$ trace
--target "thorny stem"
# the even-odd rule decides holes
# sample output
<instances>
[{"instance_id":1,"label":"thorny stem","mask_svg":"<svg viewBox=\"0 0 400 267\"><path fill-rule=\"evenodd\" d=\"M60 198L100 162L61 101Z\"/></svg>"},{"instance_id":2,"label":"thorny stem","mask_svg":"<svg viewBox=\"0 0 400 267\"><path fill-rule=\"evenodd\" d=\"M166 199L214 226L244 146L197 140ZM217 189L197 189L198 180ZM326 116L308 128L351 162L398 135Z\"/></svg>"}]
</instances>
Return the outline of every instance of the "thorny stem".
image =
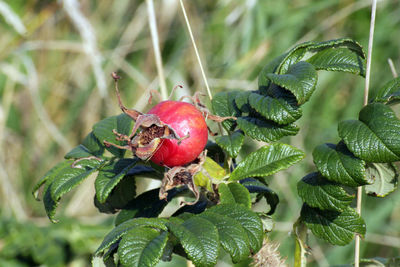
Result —
<instances>
[{"instance_id":1,"label":"thorny stem","mask_svg":"<svg viewBox=\"0 0 400 267\"><path fill-rule=\"evenodd\" d=\"M373 39L375 22L376 8L377 2L376 0L372 0L371 17L369 37L368 48L367 62L366 73L365 83L364 96L364 105L365 107L368 103L369 85L370 81L371 61L373 43ZM355 243L355 267L359 267L360 249L360 236L356 234ZM357 204L356 209L357 213L361 216L362 201L362 188L360 185L357 189Z\"/></svg>"}]
</instances>

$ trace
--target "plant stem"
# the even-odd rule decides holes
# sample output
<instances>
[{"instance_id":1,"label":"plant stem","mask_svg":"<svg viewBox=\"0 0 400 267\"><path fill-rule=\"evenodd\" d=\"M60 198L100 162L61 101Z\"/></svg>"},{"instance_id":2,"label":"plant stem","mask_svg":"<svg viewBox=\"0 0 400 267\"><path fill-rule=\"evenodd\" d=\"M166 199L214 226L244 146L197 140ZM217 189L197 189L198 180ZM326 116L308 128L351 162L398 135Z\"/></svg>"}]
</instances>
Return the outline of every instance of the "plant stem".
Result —
<instances>
[{"instance_id":1,"label":"plant stem","mask_svg":"<svg viewBox=\"0 0 400 267\"><path fill-rule=\"evenodd\" d=\"M186 12L183 2L183 0L180 0L180 3L185 20L189 33L192 43L192 44L194 48L198 63L200 67L202 75L207 91L208 95L210 100L212 100L212 96L208 83L204 70L200 57L195 41L191 28Z\"/></svg>"},{"instance_id":2,"label":"plant stem","mask_svg":"<svg viewBox=\"0 0 400 267\"><path fill-rule=\"evenodd\" d=\"M159 43L158 33L155 14L154 9L154 5L153 0L146 0L148 13L149 22L152 40L155 57L156 65L160 83L160 87L161 95L163 100L167 100L168 98L167 90L162 60Z\"/></svg>"},{"instance_id":3,"label":"plant stem","mask_svg":"<svg viewBox=\"0 0 400 267\"><path fill-rule=\"evenodd\" d=\"M376 6L377 2L376 0L372 0L372 6L371 17L368 47L367 64L366 69L366 73L364 93L364 105L365 107L368 103L369 86L370 80L371 62L373 43L374 28L375 24ZM360 236L356 234L355 245L355 267L359 267L360 251ZM356 210L361 217L362 199L362 188L361 186L357 188L357 205Z\"/></svg>"},{"instance_id":4,"label":"plant stem","mask_svg":"<svg viewBox=\"0 0 400 267\"><path fill-rule=\"evenodd\" d=\"M388 61L388 63L390 67L392 74L394 78L398 77L398 75L395 67L393 62L391 58L389 58Z\"/></svg>"}]
</instances>

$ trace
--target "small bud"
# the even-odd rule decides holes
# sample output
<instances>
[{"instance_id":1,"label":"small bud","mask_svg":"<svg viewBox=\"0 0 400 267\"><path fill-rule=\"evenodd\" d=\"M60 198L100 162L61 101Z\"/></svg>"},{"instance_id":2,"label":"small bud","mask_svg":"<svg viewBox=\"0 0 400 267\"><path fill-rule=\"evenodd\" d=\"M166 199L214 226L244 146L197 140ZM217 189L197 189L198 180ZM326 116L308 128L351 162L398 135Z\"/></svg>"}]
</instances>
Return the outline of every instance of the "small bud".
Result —
<instances>
[{"instance_id":1,"label":"small bud","mask_svg":"<svg viewBox=\"0 0 400 267\"><path fill-rule=\"evenodd\" d=\"M120 79L122 78L115 72L112 72L111 75L115 82L119 80Z\"/></svg>"}]
</instances>

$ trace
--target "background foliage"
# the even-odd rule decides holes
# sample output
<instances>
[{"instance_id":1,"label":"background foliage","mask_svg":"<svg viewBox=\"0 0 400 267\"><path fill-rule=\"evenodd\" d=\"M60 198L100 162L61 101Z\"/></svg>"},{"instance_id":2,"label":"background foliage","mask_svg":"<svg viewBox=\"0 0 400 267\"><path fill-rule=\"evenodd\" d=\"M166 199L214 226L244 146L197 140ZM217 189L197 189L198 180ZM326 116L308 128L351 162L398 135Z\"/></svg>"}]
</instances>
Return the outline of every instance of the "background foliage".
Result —
<instances>
[{"instance_id":1,"label":"background foliage","mask_svg":"<svg viewBox=\"0 0 400 267\"><path fill-rule=\"evenodd\" d=\"M76 1L31 1L15 0L5 2L16 14L25 26L25 30L10 22L10 16L0 17L0 97L0 163L1 199L0 260L8 261L20 253L19 237L13 238L12 232L45 233L58 245L55 250L63 251L61 265L85 266L90 259L90 251L94 251L113 223L93 207L93 180L88 179L83 185L68 195L71 201L64 200L59 209L60 214L76 219L74 223L51 226L44 212L42 204L33 200L31 189L39 178L89 133L92 125L103 118L120 113L113 91L109 73L117 69L122 77L120 85L126 105L141 110L147 110L148 89L159 89L144 1L81 1L80 13L91 26L76 24L77 9L67 5ZM295 43L314 40L321 41L345 36L356 40L366 48L369 28L369 12L368 1L332 0L310 1L250 1L187 1L188 12L214 94L225 89L254 90L257 86L256 76L267 62L291 48ZM281 245L280 250L291 265L294 241L288 234L301 209L301 201L297 194L296 184L305 174L314 170L311 152L317 145L327 142L337 143L337 122L356 118L362 105L363 79L349 74L320 72L316 92L309 102L303 106L303 116L298 122L301 130L297 136L281 140L310 153L295 167L271 177L270 184L278 193L281 201L274 216L275 228L270 237ZM177 1L156 1L157 17L169 90L177 84L184 85L174 96L191 95L196 91L205 90ZM395 257L400 248L400 195L394 194L384 199L364 197L363 216L369 228L361 248L363 257ZM379 1L373 51L371 89L379 88L392 77L387 59L392 58L396 67L400 69L400 51L397 37L400 33L399 1ZM353 244L342 247L333 247L310 236L309 244L313 249L310 266L347 263L352 260ZM72 248L89 238L95 239L89 250L76 250ZM70 230L80 238L70 238L67 226L76 225ZM136 189L139 193L152 184L144 183ZM40 257L32 252L28 260L40 261ZM252 142L246 144L249 150L260 145ZM41 241L37 239L33 247L39 246ZM86 231L87 224L93 232Z\"/></svg>"}]
</instances>

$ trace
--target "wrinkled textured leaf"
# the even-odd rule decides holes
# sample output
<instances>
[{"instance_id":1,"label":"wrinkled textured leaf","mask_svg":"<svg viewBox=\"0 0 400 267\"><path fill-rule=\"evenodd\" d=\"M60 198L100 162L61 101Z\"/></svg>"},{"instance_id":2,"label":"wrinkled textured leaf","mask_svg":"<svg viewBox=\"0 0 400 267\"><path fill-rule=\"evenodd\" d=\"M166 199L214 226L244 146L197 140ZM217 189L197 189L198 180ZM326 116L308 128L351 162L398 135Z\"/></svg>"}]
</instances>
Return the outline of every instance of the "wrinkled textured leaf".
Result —
<instances>
[{"instance_id":1,"label":"wrinkled textured leaf","mask_svg":"<svg viewBox=\"0 0 400 267\"><path fill-rule=\"evenodd\" d=\"M230 176L230 180L233 181L239 180L250 177L262 177L270 175L279 171L287 168L304 158L304 153L300 150L291 146L284 144L276 143L268 146L265 146L247 156L242 162L240 162Z\"/></svg>"},{"instance_id":2,"label":"wrinkled textured leaf","mask_svg":"<svg viewBox=\"0 0 400 267\"><path fill-rule=\"evenodd\" d=\"M160 259L163 253L163 251L167 243L168 233L164 232L160 233L158 230L150 228L143 227L139 227L131 230L126 234L123 237L119 245L118 252L119 257L121 262L124 266L131 267L151 267L156 265Z\"/></svg>"},{"instance_id":3,"label":"wrinkled textured leaf","mask_svg":"<svg viewBox=\"0 0 400 267\"><path fill-rule=\"evenodd\" d=\"M307 46L307 50L311 52L318 52L331 48L346 48L354 52L362 58L364 59L365 55L361 45L357 42L349 38L341 38L337 39L319 42L310 42Z\"/></svg>"},{"instance_id":4,"label":"wrinkled textured leaf","mask_svg":"<svg viewBox=\"0 0 400 267\"><path fill-rule=\"evenodd\" d=\"M237 107L235 103L235 99L236 95L240 92L234 91L230 91L228 92L221 92L215 95L212 100L212 106L213 110L218 116L225 117L233 116L236 117L240 116L241 112L240 111ZM226 120L222 122L222 124L226 130L231 131L229 130L233 130L236 124L235 120L231 119L230 120Z\"/></svg>"},{"instance_id":5,"label":"wrinkled textured leaf","mask_svg":"<svg viewBox=\"0 0 400 267\"><path fill-rule=\"evenodd\" d=\"M78 163L74 169L72 166L73 161L67 161L61 165L57 165L57 168L48 174L47 179L47 184L44 190L44 203L46 212L49 218L53 222L55 222L54 217L56 208L59 201L62 196L70 191L75 187L81 183L92 173L94 172L101 166L102 162L97 160L91 159L93 160L83 160Z\"/></svg>"},{"instance_id":6,"label":"wrinkled textured leaf","mask_svg":"<svg viewBox=\"0 0 400 267\"><path fill-rule=\"evenodd\" d=\"M218 255L219 241L218 234L216 226L209 221L200 217L194 216L180 224L169 222L167 225L170 231L177 237L188 256L196 266L214 266L216 263Z\"/></svg>"},{"instance_id":7,"label":"wrinkled textured leaf","mask_svg":"<svg viewBox=\"0 0 400 267\"><path fill-rule=\"evenodd\" d=\"M284 125L279 125L273 122L262 119L251 117L239 117L237 121L239 128L244 131L244 133L254 139L261 141L268 142L272 142L276 141L285 136L296 135L299 130L297 126L293 124Z\"/></svg>"},{"instance_id":8,"label":"wrinkled textured leaf","mask_svg":"<svg viewBox=\"0 0 400 267\"><path fill-rule=\"evenodd\" d=\"M95 252L95 256L101 254L112 245L115 243L124 235L129 231L137 227L149 227L166 231L167 227L164 225L168 222L166 219L158 218L136 218L125 222L117 226L107 234L99 247Z\"/></svg>"},{"instance_id":9,"label":"wrinkled textured leaf","mask_svg":"<svg viewBox=\"0 0 400 267\"><path fill-rule=\"evenodd\" d=\"M268 120L271 120L279 124L284 125L294 122L300 118L302 114L301 109L297 106L289 104L285 99L281 98L274 98L269 96L265 96L255 93L251 93L249 96L249 104L259 113Z\"/></svg>"},{"instance_id":10,"label":"wrinkled textured leaf","mask_svg":"<svg viewBox=\"0 0 400 267\"><path fill-rule=\"evenodd\" d=\"M400 77L396 77L398 78L393 79L385 84L382 88L379 89L374 98L372 98L370 102L379 102L391 104L398 103L400 100Z\"/></svg>"},{"instance_id":11,"label":"wrinkled textured leaf","mask_svg":"<svg viewBox=\"0 0 400 267\"><path fill-rule=\"evenodd\" d=\"M218 190L220 198L220 203L223 204L234 204L236 203L244 206L250 209L251 207L251 198L248 190L242 185L238 183L232 182L234 183L229 183L227 184L223 183L219 184Z\"/></svg>"},{"instance_id":12,"label":"wrinkled textured leaf","mask_svg":"<svg viewBox=\"0 0 400 267\"><path fill-rule=\"evenodd\" d=\"M74 161L72 160L66 160L59 163L47 172L36 184L33 189L32 193L37 200L38 200L39 190L41 186L47 183L49 184L56 178L62 174L65 170L70 168Z\"/></svg>"},{"instance_id":13,"label":"wrinkled textured leaf","mask_svg":"<svg viewBox=\"0 0 400 267\"><path fill-rule=\"evenodd\" d=\"M347 38L340 38L342 39L337 39L320 42L305 42L297 45L288 52L284 56L278 68L274 72L279 74L283 74L287 72L290 66L298 62L305 56L306 52L313 53L320 53L326 49L335 48L345 48L353 52L363 59L366 58L361 46L358 43L351 39Z\"/></svg>"},{"instance_id":14,"label":"wrinkled textured leaf","mask_svg":"<svg viewBox=\"0 0 400 267\"><path fill-rule=\"evenodd\" d=\"M400 140L399 136L400 130L400 121L389 107L380 103L374 103L366 106L360 111L359 121L351 120L340 122L338 127L339 135L344 141L349 150L356 156L368 162L391 162L400 160Z\"/></svg>"},{"instance_id":15,"label":"wrinkled textured leaf","mask_svg":"<svg viewBox=\"0 0 400 267\"><path fill-rule=\"evenodd\" d=\"M301 61L291 66L285 74L278 74L270 73L266 75L273 83L278 85L288 90L295 95L299 105L304 104L311 96L315 89L317 82L317 73L313 65L307 62Z\"/></svg>"},{"instance_id":16,"label":"wrinkled textured leaf","mask_svg":"<svg viewBox=\"0 0 400 267\"><path fill-rule=\"evenodd\" d=\"M279 74L283 74L287 73L291 66L298 63L305 55L307 51L307 43L303 43L290 50L289 52L285 54L285 58L282 61L275 73Z\"/></svg>"},{"instance_id":17,"label":"wrinkled textured leaf","mask_svg":"<svg viewBox=\"0 0 400 267\"><path fill-rule=\"evenodd\" d=\"M257 193L262 194L265 198L267 202L270 206L270 210L265 214L270 215L274 213L279 202L279 198L277 194L266 185L260 181L256 179L252 178L245 178L247 179L240 180L240 183L251 193Z\"/></svg>"},{"instance_id":18,"label":"wrinkled textured leaf","mask_svg":"<svg viewBox=\"0 0 400 267\"><path fill-rule=\"evenodd\" d=\"M337 145L331 144L323 144L316 147L313 152L313 156L314 162L319 172L328 180L352 187L363 185L370 183L365 174L365 161L362 160L354 156L347 148L343 142L341 142Z\"/></svg>"},{"instance_id":19,"label":"wrinkled textured leaf","mask_svg":"<svg viewBox=\"0 0 400 267\"><path fill-rule=\"evenodd\" d=\"M170 200L171 200L180 193L187 189L183 188L175 188L168 191L167 201L166 199L160 200L159 197L159 188L153 189L145 192L141 194L129 202L118 214L115 221L115 225L118 225L124 222L133 218L143 217L148 218L157 217L163 210Z\"/></svg>"},{"instance_id":20,"label":"wrinkled textured leaf","mask_svg":"<svg viewBox=\"0 0 400 267\"><path fill-rule=\"evenodd\" d=\"M346 48L330 48L319 52L306 61L311 64L318 70L336 71L347 72L360 75L365 77L365 63L364 59L357 54L350 50Z\"/></svg>"},{"instance_id":21,"label":"wrinkled textured leaf","mask_svg":"<svg viewBox=\"0 0 400 267\"><path fill-rule=\"evenodd\" d=\"M227 152L230 157L235 158L236 158L243 144L244 140L244 136L242 132L240 131L236 131L232 133L233 134L219 136L215 138L216 143Z\"/></svg>"},{"instance_id":22,"label":"wrinkled textured leaf","mask_svg":"<svg viewBox=\"0 0 400 267\"><path fill-rule=\"evenodd\" d=\"M116 130L119 134L130 135L133 127L133 121L130 117L125 114L121 114L119 115L106 118L97 123L93 127L93 132L97 139L102 143L105 141L115 144L120 145L124 145L124 142L116 140L116 136L114 135L113 130ZM105 148L112 153L117 157L121 158L125 155L125 150L116 148L112 146Z\"/></svg>"},{"instance_id":23,"label":"wrinkled textured leaf","mask_svg":"<svg viewBox=\"0 0 400 267\"><path fill-rule=\"evenodd\" d=\"M379 197L384 197L397 189L398 181L398 171L395 165L391 163L369 163L366 171L367 175L370 179L375 181L372 184L365 186L366 193L369 195Z\"/></svg>"},{"instance_id":24,"label":"wrinkled textured leaf","mask_svg":"<svg viewBox=\"0 0 400 267\"><path fill-rule=\"evenodd\" d=\"M222 246L231 256L233 262L236 263L240 261L245 260L250 254L250 246L249 242L248 237L244 228L237 221L233 220L227 216L215 213L210 211L206 211L198 216L209 221L217 227L219 240Z\"/></svg>"},{"instance_id":25,"label":"wrinkled textured leaf","mask_svg":"<svg viewBox=\"0 0 400 267\"><path fill-rule=\"evenodd\" d=\"M265 92L268 87L269 87L270 83L269 79L266 76L267 73L275 73L277 70L283 59L286 57L287 53L285 53L275 58L270 62L266 64L260 73L258 77L258 86L260 91Z\"/></svg>"},{"instance_id":26,"label":"wrinkled textured leaf","mask_svg":"<svg viewBox=\"0 0 400 267\"><path fill-rule=\"evenodd\" d=\"M263 226L261 220L256 213L240 205L236 204L232 205L233 204L220 204L209 209L208 211L221 215L224 215L230 218L231 220L236 221L244 228L249 240L250 248L253 253L256 253L261 248L263 240Z\"/></svg>"},{"instance_id":27,"label":"wrinkled textured leaf","mask_svg":"<svg viewBox=\"0 0 400 267\"><path fill-rule=\"evenodd\" d=\"M354 198L354 196L349 195L343 188L338 185L327 180L318 172L314 172L309 174L300 180L297 185L298 193L302 200L306 203L311 207L318 208L322 210L331 210L344 211L350 204Z\"/></svg>"},{"instance_id":28,"label":"wrinkled textured leaf","mask_svg":"<svg viewBox=\"0 0 400 267\"><path fill-rule=\"evenodd\" d=\"M136 182L134 176L126 175L116 186L111 192L107 199L105 203L100 203L95 195L94 202L95 206L99 209L100 212L109 213L116 213L117 209L121 209L125 207L129 202L135 198L136 190Z\"/></svg>"},{"instance_id":29,"label":"wrinkled textured leaf","mask_svg":"<svg viewBox=\"0 0 400 267\"><path fill-rule=\"evenodd\" d=\"M105 146L101 143L99 141L91 131L85 138L81 144L74 148L65 155L65 159L69 159L73 158L75 159L88 157L95 156L99 157L100 156L104 153Z\"/></svg>"},{"instance_id":30,"label":"wrinkled textured leaf","mask_svg":"<svg viewBox=\"0 0 400 267\"><path fill-rule=\"evenodd\" d=\"M249 104L249 99L248 101L249 95L253 92L249 91L242 91L244 92L239 92L235 97L235 103L237 107L241 112L245 113L249 113L251 109L251 108Z\"/></svg>"},{"instance_id":31,"label":"wrinkled textured leaf","mask_svg":"<svg viewBox=\"0 0 400 267\"><path fill-rule=\"evenodd\" d=\"M189 205L185 205L180 208L175 212L174 212L172 216L179 216L184 213L197 214L201 213L206 209L208 204L208 200L200 200L193 204Z\"/></svg>"},{"instance_id":32,"label":"wrinkled textured leaf","mask_svg":"<svg viewBox=\"0 0 400 267\"><path fill-rule=\"evenodd\" d=\"M301 217L303 221L312 232L316 236L334 245L338 245L342 246L351 242L356 234L364 236L366 231L366 227L364 221L355 210L349 207L342 212L337 211L321 210L316 208L312 208L305 204L304 203L301 212Z\"/></svg>"},{"instance_id":33,"label":"wrinkled textured leaf","mask_svg":"<svg viewBox=\"0 0 400 267\"><path fill-rule=\"evenodd\" d=\"M95 182L96 196L100 203L104 203L107 199L110 193L128 172L131 169L138 163L138 159L130 159L122 159L111 162L105 166L101 168L99 172Z\"/></svg>"}]
</instances>

